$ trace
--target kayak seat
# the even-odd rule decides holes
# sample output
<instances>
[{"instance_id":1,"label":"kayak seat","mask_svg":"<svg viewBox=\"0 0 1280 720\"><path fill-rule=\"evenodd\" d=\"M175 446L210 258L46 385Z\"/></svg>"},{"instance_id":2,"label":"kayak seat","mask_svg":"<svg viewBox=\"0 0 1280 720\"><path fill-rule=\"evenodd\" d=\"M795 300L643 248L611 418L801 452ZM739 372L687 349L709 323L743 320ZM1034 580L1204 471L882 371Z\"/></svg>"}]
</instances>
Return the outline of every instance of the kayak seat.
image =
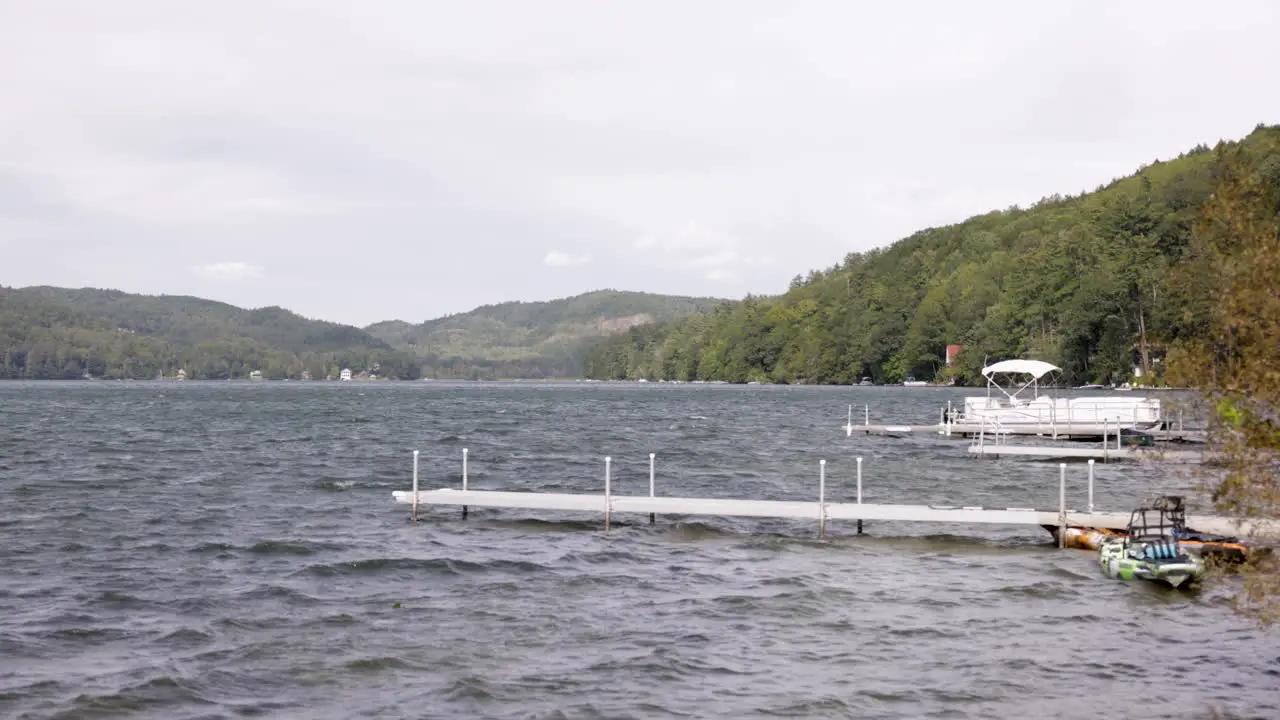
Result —
<instances>
[{"instance_id":1,"label":"kayak seat","mask_svg":"<svg viewBox=\"0 0 1280 720\"><path fill-rule=\"evenodd\" d=\"M1179 552L1175 541L1156 541L1147 545L1144 549L1144 558L1150 560L1173 560L1178 557Z\"/></svg>"}]
</instances>

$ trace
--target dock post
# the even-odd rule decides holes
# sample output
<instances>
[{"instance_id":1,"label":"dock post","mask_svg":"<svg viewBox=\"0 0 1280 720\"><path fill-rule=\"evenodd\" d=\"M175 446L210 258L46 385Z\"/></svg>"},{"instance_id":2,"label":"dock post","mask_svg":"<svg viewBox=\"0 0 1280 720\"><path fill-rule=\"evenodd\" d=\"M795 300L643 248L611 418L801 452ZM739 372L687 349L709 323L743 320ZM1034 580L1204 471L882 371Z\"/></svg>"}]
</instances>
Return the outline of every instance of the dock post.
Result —
<instances>
[{"instance_id":1,"label":"dock post","mask_svg":"<svg viewBox=\"0 0 1280 720\"><path fill-rule=\"evenodd\" d=\"M946 436L949 437L952 435L952 430L954 422L954 411L952 405L952 401L948 400L946 419Z\"/></svg>"},{"instance_id":2,"label":"dock post","mask_svg":"<svg viewBox=\"0 0 1280 720\"><path fill-rule=\"evenodd\" d=\"M655 495L655 453L649 453L649 495L652 499ZM652 525L655 521L655 513L651 512L649 515L649 523Z\"/></svg>"},{"instance_id":3,"label":"dock post","mask_svg":"<svg viewBox=\"0 0 1280 720\"><path fill-rule=\"evenodd\" d=\"M826 516L825 509L825 473L826 459L820 460L820 476L819 499L819 539L825 538L825 520Z\"/></svg>"},{"instance_id":4,"label":"dock post","mask_svg":"<svg viewBox=\"0 0 1280 720\"><path fill-rule=\"evenodd\" d=\"M1088 511L1091 515L1094 510L1094 473L1095 459L1088 459Z\"/></svg>"},{"instance_id":5,"label":"dock post","mask_svg":"<svg viewBox=\"0 0 1280 720\"><path fill-rule=\"evenodd\" d=\"M611 457L606 456L605 461L605 520L605 527L606 533L610 528L611 512Z\"/></svg>"},{"instance_id":6,"label":"dock post","mask_svg":"<svg viewBox=\"0 0 1280 720\"><path fill-rule=\"evenodd\" d=\"M1183 412L1182 408L1178 408L1178 432L1182 433L1184 429L1183 426Z\"/></svg>"},{"instance_id":7,"label":"dock post","mask_svg":"<svg viewBox=\"0 0 1280 720\"><path fill-rule=\"evenodd\" d=\"M848 415L846 427L846 437L850 437L852 434L853 425L852 427L852 403L848 407Z\"/></svg>"},{"instance_id":8,"label":"dock post","mask_svg":"<svg viewBox=\"0 0 1280 720\"><path fill-rule=\"evenodd\" d=\"M1109 419L1104 418L1103 425L1104 423L1103 445L1104 455L1103 459L1104 463L1107 461L1109 452Z\"/></svg>"},{"instance_id":9,"label":"dock post","mask_svg":"<svg viewBox=\"0 0 1280 720\"><path fill-rule=\"evenodd\" d=\"M869 426L869 405L864 403L864 426Z\"/></svg>"},{"instance_id":10,"label":"dock post","mask_svg":"<svg viewBox=\"0 0 1280 720\"><path fill-rule=\"evenodd\" d=\"M1059 499L1060 503L1059 512L1059 531L1058 536L1059 544L1059 548L1065 548L1065 537L1067 525L1066 515L1065 492L1065 485L1066 463L1060 463L1060 488Z\"/></svg>"},{"instance_id":11,"label":"dock post","mask_svg":"<svg viewBox=\"0 0 1280 720\"><path fill-rule=\"evenodd\" d=\"M859 505L862 503L862 467L863 457L857 457L857 469L856 500ZM857 521L857 534L861 535L863 530L863 521L860 517Z\"/></svg>"},{"instance_id":12,"label":"dock post","mask_svg":"<svg viewBox=\"0 0 1280 720\"><path fill-rule=\"evenodd\" d=\"M419 450L413 450L413 462L412 485L413 497L411 509L411 518L413 522L418 522L418 501L419 483L418 478L419 454Z\"/></svg>"},{"instance_id":13,"label":"dock post","mask_svg":"<svg viewBox=\"0 0 1280 720\"><path fill-rule=\"evenodd\" d=\"M468 449L463 447L462 478L462 488L464 492L468 490ZM468 515L468 506L464 505L462 508L462 518L466 519Z\"/></svg>"}]
</instances>

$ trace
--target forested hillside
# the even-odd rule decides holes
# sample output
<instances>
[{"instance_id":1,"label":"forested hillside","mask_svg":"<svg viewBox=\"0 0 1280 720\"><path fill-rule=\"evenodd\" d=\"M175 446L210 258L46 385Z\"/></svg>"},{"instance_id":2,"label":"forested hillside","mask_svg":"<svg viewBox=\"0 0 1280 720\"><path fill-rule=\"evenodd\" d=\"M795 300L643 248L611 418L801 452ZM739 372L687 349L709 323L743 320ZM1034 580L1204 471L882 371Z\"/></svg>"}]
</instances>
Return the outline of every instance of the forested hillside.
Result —
<instances>
[{"instance_id":1,"label":"forested hillside","mask_svg":"<svg viewBox=\"0 0 1280 720\"><path fill-rule=\"evenodd\" d=\"M99 378L138 378L173 377L181 368L189 379L245 378L255 369L268 379L337 376L342 368L398 379L445 378L581 377L586 343L640 324L677 318L708 309L720 300L605 291L549 302L499 304L417 325L396 321L375 324L368 329L308 319L276 306L252 310L194 297L137 295L112 290L35 287L17 289L0 287L0 379L75 379L87 373Z\"/></svg>"},{"instance_id":2,"label":"forested hillside","mask_svg":"<svg viewBox=\"0 0 1280 720\"><path fill-rule=\"evenodd\" d=\"M194 297L136 295L110 290L39 287L16 289L0 287L0 378L56 379L81 377L86 371L98 378L150 378L173 375L182 367L191 379L245 378L253 369L270 378L297 377L306 369L316 377L337 373L342 366L361 371L377 367L383 375L417 377L418 363L411 354L399 352L358 328L308 319L277 307L249 310Z\"/></svg>"},{"instance_id":3,"label":"forested hillside","mask_svg":"<svg viewBox=\"0 0 1280 720\"><path fill-rule=\"evenodd\" d=\"M1215 287L1211 260L1229 246L1200 212L1229 165L1236 164L1280 199L1280 126L1260 126L1244 140L1197 147L1171 161L1156 162L1088 194L1045 198L1030 208L989 212L953 226L925 229L886 248L848 255L842 264L795 279L789 291L778 297L756 297L720 306L708 316L638 328L592 347L585 364L588 377L832 383L851 383L866 375L880 382L896 382L908 375L927 380L954 376L961 382L977 381L983 361L1029 356L1061 365L1067 382L1124 382L1134 366L1145 367L1143 382L1161 382L1164 354L1171 344L1204 335ZM964 346L955 368L944 368L945 345Z\"/></svg>"},{"instance_id":4,"label":"forested hillside","mask_svg":"<svg viewBox=\"0 0 1280 720\"><path fill-rule=\"evenodd\" d=\"M425 372L433 376L456 377L581 377L587 348L601 339L638 326L682 318L707 311L725 300L609 290L602 290L561 299L539 302L512 302L483 306L471 311L413 325L398 320L367 326L366 331L396 348L412 351L423 362Z\"/></svg>"}]
</instances>

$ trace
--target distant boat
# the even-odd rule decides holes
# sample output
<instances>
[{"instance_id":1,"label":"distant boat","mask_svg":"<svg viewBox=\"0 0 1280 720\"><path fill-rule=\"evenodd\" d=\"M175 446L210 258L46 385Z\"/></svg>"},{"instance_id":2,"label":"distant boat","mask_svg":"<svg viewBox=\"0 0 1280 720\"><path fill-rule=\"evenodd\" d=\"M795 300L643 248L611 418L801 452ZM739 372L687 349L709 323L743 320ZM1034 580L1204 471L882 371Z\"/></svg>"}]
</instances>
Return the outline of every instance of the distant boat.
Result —
<instances>
[{"instance_id":1,"label":"distant boat","mask_svg":"<svg viewBox=\"0 0 1280 720\"><path fill-rule=\"evenodd\" d=\"M921 380L917 380L912 376L908 376L902 384L905 386L912 387L927 386L929 382Z\"/></svg>"},{"instance_id":2,"label":"distant boat","mask_svg":"<svg viewBox=\"0 0 1280 720\"><path fill-rule=\"evenodd\" d=\"M858 384L861 386L872 386L874 383L870 377L862 377L860 382Z\"/></svg>"}]
</instances>

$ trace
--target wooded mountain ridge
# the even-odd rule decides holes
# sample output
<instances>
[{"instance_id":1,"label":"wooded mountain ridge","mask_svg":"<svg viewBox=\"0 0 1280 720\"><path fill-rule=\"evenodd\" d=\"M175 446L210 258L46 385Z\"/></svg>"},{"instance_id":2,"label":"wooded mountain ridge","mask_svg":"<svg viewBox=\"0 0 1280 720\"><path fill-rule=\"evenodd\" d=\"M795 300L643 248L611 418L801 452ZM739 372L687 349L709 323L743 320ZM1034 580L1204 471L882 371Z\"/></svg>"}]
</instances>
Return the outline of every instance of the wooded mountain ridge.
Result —
<instances>
[{"instance_id":1,"label":"wooded mountain ridge","mask_svg":"<svg viewBox=\"0 0 1280 720\"><path fill-rule=\"evenodd\" d=\"M668 320L711 307L719 300L612 291L599 291L551 301L492 305L416 325L393 320L363 328L306 318L277 306L246 310L226 303L188 296L131 294L115 290L41 287L0 288L0 378L69 379L85 376L144 379L175 376L180 369L190 379L246 378L255 370L267 379L337 377L341 368L395 379L440 378L580 377L585 349L592 341L645 322Z\"/></svg>"},{"instance_id":2,"label":"wooded mountain ridge","mask_svg":"<svg viewBox=\"0 0 1280 720\"><path fill-rule=\"evenodd\" d=\"M854 383L867 376L882 384L907 378L982 383L978 370L989 360L1030 357L1062 366L1065 382L1162 383L1165 352L1177 344L1206 336L1212 299L1219 293L1217 261L1233 252L1230 233L1204 211L1225 178L1242 179L1280 213L1280 126L1260 125L1245 139L1195 147L1170 161L1158 161L1086 194L1047 197L1030 207L993 211L950 226L922 230L889 246L847 255L841 264L794 279L787 293L719 305L709 314L635 328L593 347L585 363L588 377L606 379L720 380L729 382ZM948 344L963 348L950 366L945 362Z\"/></svg>"}]
</instances>

